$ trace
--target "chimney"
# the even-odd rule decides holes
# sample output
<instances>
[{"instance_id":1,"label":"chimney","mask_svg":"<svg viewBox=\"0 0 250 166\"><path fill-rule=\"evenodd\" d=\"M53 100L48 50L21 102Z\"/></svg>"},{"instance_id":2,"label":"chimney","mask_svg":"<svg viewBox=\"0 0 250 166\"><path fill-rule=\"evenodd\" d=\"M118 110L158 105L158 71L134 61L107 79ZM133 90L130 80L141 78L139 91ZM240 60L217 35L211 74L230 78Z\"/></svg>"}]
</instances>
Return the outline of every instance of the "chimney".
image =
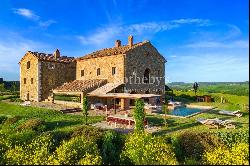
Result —
<instances>
[{"instance_id":1,"label":"chimney","mask_svg":"<svg viewBox=\"0 0 250 166\"><path fill-rule=\"evenodd\" d=\"M121 45L121 41L120 40L116 40L115 43L115 47L120 47Z\"/></svg>"},{"instance_id":2,"label":"chimney","mask_svg":"<svg viewBox=\"0 0 250 166\"><path fill-rule=\"evenodd\" d=\"M129 35L131 36L128 36L128 46L132 47L133 45L133 36Z\"/></svg>"},{"instance_id":3,"label":"chimney","mask_svg":"<svg viewBox=\"0 0 250 166\"><path fill-rule=\"evenodd\" d=\"M60 57L60 52L57 48L56 51L54 53L54 57L55 59Z\"/></svg>"}]
</instances>

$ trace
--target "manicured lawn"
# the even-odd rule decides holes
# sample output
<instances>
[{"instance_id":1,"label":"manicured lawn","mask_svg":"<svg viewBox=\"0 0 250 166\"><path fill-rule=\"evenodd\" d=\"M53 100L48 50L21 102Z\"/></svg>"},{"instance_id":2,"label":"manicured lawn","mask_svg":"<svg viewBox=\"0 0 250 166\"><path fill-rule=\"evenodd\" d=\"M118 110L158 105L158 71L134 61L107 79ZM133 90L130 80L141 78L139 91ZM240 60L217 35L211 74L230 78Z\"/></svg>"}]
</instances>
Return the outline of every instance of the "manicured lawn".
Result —
<instances>
[{"instance_id":1,"label":"manicured lawn","mask_svg":"<svg viewBox=\"0 0 250 166\"><path fill-rule=\"evenodd\" d=\"M239 118L238 117L223 115L218 114L218 110L211 110L211 111L196 115L192 117L188 118L181 118L167 117L167 127L165 127L164 118L165 117L160 115L156 116L152 116L148 115L147 118L148 119L150 124L156 126L161 126L162 128L159 132L155 133L160 135L169 133L173 134L182 132L187 131L204 131L215 132L220 131L224 132L240 130L249 130L249 114L245 112L243 112L243 116ZM218 118L222 120L230 120L228 119L235 121L236 129L225 129L225 127L224 127L217 129L210 129L206 126L198 122L197 121L198 118Z\"/></svg>"},{"instance_id":2,"label":"manicured lawn","mask_svg":"<svg viewBox=\"0 0 250 166\"><path fill-rule=\"evenodd\" d=\"M42 119L46 122L47 130L56 130L65 131L72 130L76 127L84 124L85 120L83 116L77 115L72 115L64 114L58 111L48 109L31 107L25 107L17 105L0 102L0 116L5 116L10 117L17 116L21 116L22 119L38 118ZM104 117L98 116L92 116L88 118L88 123L95 123L99 121L103 120Z\"/></svg>"}]
</instances>

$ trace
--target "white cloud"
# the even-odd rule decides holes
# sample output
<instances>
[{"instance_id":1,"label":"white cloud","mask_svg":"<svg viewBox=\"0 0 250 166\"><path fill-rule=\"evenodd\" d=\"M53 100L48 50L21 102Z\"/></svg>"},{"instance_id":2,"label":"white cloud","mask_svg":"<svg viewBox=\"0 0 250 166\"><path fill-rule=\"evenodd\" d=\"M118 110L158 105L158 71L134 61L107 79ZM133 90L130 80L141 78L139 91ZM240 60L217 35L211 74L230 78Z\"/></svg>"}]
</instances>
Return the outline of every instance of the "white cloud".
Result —
<instances>
[{"instance_id":1,"label":"white cloud","mask_svg":"<svg viewBox=\"0 0 250 166\"><path fill-rule=\"evenodd\" d=\"M208 19L179 19L175 20L172 20L171 23L182 24L197 24L199 26L207 26L212 25L211 21Z\"/></svg>"},{"instance_id":2,"label":"white cloud","mask_svg":"<svg viewBox=\"0 0 250 166\"><path fill-rule=\"evenodd\" d=\"M192 48L248 48L249 46L249 41L247 40L235 40L237 41L225 42L209 41L200 41L198 42L185 45L185 47Z\"/></svg>"},{"instance_id":3,"label":"white cloud","mask_svg":"<svg viewBox=\"0 0 250 166\"><path fill-rule=\"evenodd\" d=\"M41 17L37 15L31 10L23 8L18 8L20 9L12 9L14 13L22 16L27 18L38 22L39 27L46 28L50 26L52 24L56 23L56 21L51 19L46 21L43 21L39 18Z\"/></svg>"},{"instance_id":4,"label":"white cloud","mask_svg":"<svg viewBox=\"0 0 250 166\"><path fill-rule=\"evenodd\" d=\"M33 51L38 51L45 52L51 49L49 45L36 41L23 38L23 37L16 33L11 33L5 32L7 33L0 34L0 77L4 77L5 80L19 80L19 67L18 63L20 60L28 50Z\"/></svg>"},{"instance_id":5,"label":"white cloud","mask_svg":"<svg viewBox=\"0 0 250 166\"><path fill-rule=\"evenodd\" d=\"M149 36L159 32L174 29L186 24L192 24L198 26L207 26L211 25L211 24L210 20L206 19L176 19L178 20L174 20L163 22L147 22L135 24L123 25L108 25L98 29L88 35L82 36L83 35L77 36L76 36L80 41L83 45L97 45L104 44L110 39L112 39L118 36L122 36L124 34L132 34L135 36L140 35L146 37L144 36Z\"/></svg>"},{"instance_id":6,"label":"white cloud","mask_svg":"<svg viewBox=\"0 0 250 166\"><path fill-rule=\"evenodd\" d=\"M24 17L34 20L39 20L40 17L37 15L32 11L28 9L22 8L18 8L20 9L13 9L14 13L18 14Z\"/></svg>"},{"instance_id":7,"label":"white cloud","mask_svg":"<svg viewBox=\"0 0 250 166\"><path fill-rule=\"evenodd\" d=\"M52 24L56 23L56 21L54 20L49 20L45 21L41 21L39 22L39 26L42 27L46 28Z\"/></svg>"},{"instance_id":8,"label":"white cloud","mask_svg":"<svg viewBox=\"0 0 250 166\"><path fill-rule=\"evenodd\" d=\"M113 26L109 26L111 27L105 27L101 29L98 29L95 33L90 35L91 36L84 37L86 36L76 36L80 41L83 45L91 44L100 45L107 42L108 40L113 38L115 36L119 34L120 34L121 29L119 27Z\"/></svg>"}]
</instances>

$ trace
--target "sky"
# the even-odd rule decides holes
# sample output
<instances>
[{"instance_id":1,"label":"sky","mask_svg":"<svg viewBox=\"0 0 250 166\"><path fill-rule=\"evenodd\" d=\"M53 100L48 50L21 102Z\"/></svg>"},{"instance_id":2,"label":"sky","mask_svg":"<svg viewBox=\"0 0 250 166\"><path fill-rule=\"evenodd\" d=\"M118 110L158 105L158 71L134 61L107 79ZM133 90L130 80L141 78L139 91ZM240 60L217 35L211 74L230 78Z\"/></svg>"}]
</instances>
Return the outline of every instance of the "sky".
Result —
<instances>
[{"instance_id":1,"label":"sky","mask_svg":"<svg viewBox=\"0 0 250 166\"><path fill-rule=\"evenodd\" d=\"M19 67L18 63L28 50L48 53L52 53L58 48L63 56L79 57L100 49L113 47L115 40L120 39L125 46L127 43L127 38L130 34L134 36L134 42L140 42L148 39L168 61L165 65L166 83L171 82L236 82L249 80L249 7L249 0L243 0L131 0L55 0L51 1L39 0L1 0L0 5L0 76L7 80L19 80Z\"/></svg>"}]
</instances>

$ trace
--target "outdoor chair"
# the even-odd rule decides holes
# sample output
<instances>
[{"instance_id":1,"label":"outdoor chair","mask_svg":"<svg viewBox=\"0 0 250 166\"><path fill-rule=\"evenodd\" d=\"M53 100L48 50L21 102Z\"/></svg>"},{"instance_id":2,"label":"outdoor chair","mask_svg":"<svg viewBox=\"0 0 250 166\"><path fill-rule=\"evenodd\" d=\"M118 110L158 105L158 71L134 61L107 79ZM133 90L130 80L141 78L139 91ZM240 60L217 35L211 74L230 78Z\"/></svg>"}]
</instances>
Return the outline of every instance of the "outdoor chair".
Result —
<instances>
[{"instance_id":1,"label":"outdoor chair","mask_svg":"<svg viewBox=\"0 0 250 166\"><path fill-rule=\"evenodd\" d=\"M197 120L197 121L209 127L210 128L217 128L217 130L223 121L218 119L219 118L209 119L200 118L198 119Z\"/></svg>"},{"instance_id":2,"label":"outdoor chair","mask_svg":"<svg viewBox=\"0 0 250 166\"><path fill-rule=\"evenodd\" d=\"M240 117L242 116L242 113L240 113L240 110L232 111L223 110L219 111L219 114L228 115Z\"/></svg>"}]
</instances>

